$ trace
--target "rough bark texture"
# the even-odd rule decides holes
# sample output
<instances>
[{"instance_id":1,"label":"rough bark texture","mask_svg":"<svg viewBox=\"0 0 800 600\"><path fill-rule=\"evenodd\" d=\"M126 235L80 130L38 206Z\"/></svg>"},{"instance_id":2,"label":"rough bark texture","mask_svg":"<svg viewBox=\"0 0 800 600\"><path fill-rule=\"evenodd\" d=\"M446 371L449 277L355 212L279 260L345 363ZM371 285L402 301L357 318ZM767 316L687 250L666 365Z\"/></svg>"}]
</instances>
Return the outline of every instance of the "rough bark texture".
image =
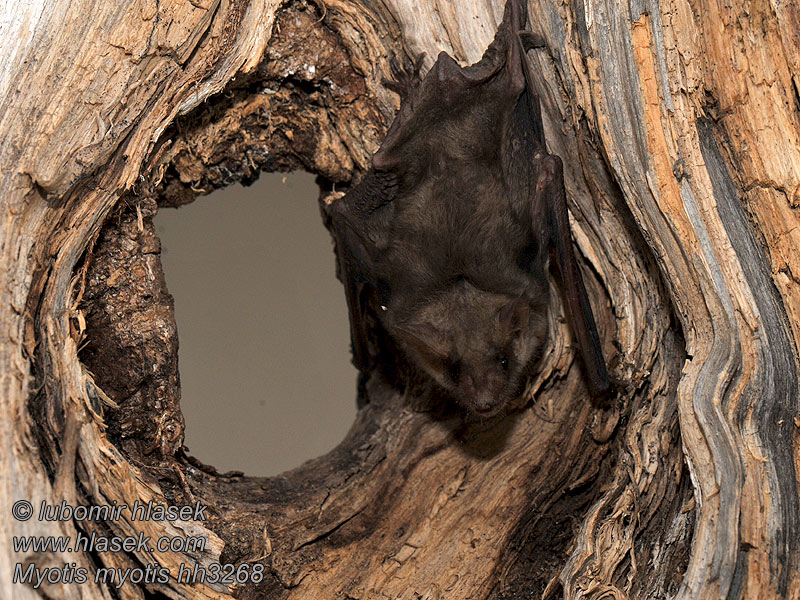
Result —
<instances>
[{"instance_id":1,"label":"rough bark texture","mask_svg":"<svg viewBox=\"0 0 800 600\"><path fill-rule=\"evenodd\" d=\"M398 99L381 85L392 55L427 53L427 66L441 49L467 63L476 60L492 38L503 2L317 1L65 2L9 3L0 14L0 281L0 436L1 440L0 596L4 598L496 598L800 598L800 403L798 353L800 334L800 12L790 3L645 0L619 4L530 1L531 26L548 44L528 54L541 92L549 149L564 161L574 231L605 349L621 391L610 409L589 404L556 293L551 304L551 340L540 374L506 417L474 423L457 413L415 411L415 401L372 379L372 403L360 411L349 435L335 451L276 478L259 479L217 472L184 455L176 355L176 329L151 220L158 205L179 205L234 181L251 182L261 170L305 169L318 174L323 195L341 189L364 171L391 119ZM154 559L177 575L179 565L263 564L264 581L236 586L169 581L135 585L13 584L13 565L142 568ZM10 505L16 500L93 505L155 501L209 505L205 522L115 520L62 522L11 519ZM77 531L99 535L208 536L204 552L12 552L12 535L76 535Z\"/></svg>"}]
</instances>

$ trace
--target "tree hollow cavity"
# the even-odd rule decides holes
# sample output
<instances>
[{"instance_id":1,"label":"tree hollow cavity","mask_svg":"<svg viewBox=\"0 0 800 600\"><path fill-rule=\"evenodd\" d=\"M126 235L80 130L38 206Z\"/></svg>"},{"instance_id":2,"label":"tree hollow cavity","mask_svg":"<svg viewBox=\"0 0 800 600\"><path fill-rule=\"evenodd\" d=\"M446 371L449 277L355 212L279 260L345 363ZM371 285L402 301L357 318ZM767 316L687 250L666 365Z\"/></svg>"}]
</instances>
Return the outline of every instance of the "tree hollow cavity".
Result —
<instances>
[{"instance_id":1,"label":"tree hollow cavity","mask_svg":"<svg viewBox=\"0 0 800 600\"><path fill-rule=\"evenodd\" d=\"M192 455L222 471L240 470L253 475L274 475L330 450L343 438L355 415L356 372L350 363L347 311L341 284L335 278L331 239L320 222L316 198L318 190L310 174L263 174L251 187L229 186L178 210L162 208L154 221L162 244L162 262L179 324L181 389L181 406L187 425L185 443Z\"/></svg>"}]
</instances>

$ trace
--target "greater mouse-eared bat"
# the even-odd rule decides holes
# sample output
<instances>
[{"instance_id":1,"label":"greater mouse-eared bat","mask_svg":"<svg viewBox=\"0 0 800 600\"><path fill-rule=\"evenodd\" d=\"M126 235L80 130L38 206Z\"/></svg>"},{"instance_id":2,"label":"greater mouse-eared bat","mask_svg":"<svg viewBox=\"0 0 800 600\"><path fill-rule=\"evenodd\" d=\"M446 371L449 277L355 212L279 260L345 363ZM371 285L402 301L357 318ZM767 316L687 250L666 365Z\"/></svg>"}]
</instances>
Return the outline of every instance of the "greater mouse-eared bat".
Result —
<instances>
[{"instance_id":1,"label":"greater mouse-eared bat","mask_svg":"<svg viewBox=\"0 0 800 600\"><path fill-rule=\"evenodd\" d=\"M407 358L470 411L483 415L494 414L522 392L527 377L539 358L547 333L548 265L553 266L564 295L566 311L592 396L607 396L609 381L593 316L572 246L561 160L546 151L538 94L534 90L525 52L536 36L522 31L527 13L522 0L508 0L496 37L478 63L462 68L443 51L423 79L419 78L421 59L385 85L401 94L401 106L365 177L342 197L322 207L335 242L338 275L344 284L350 320L354 365L364 374L376 368L381 353L375 329L380 329Z\"/></svg>"}]
</instances>

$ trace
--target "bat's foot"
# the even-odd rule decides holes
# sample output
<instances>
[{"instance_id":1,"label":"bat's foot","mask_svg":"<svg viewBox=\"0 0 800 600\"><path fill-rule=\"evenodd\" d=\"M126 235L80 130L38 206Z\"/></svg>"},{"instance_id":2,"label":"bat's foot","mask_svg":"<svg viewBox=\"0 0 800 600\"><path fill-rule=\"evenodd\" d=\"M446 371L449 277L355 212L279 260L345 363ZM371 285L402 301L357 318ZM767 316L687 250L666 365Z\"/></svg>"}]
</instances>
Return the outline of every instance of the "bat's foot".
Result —
<instances>
[{"instance_id":1,"label":"bat's foot","mask_svg":"<svg viewBox=\"0 0 800 600\"><path fill-rule=\"evenodd\" d=\"M395 55L390 62L393 79L383 79L382 82L385 87L397 93L404 99L409 96L412 92L418 88L421 82L420 71L426 54L423 52L414 59L413 63L406 57L402 66Z\"/></svg>"}]
</instances>

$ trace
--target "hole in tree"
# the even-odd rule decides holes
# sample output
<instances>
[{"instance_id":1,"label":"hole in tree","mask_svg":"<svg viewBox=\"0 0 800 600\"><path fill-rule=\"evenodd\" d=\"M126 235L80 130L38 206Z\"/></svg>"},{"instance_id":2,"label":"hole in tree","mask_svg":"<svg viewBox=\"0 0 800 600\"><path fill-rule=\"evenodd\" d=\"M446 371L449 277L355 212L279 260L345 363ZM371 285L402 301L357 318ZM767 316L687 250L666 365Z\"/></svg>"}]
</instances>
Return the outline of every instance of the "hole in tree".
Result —
<instances>
[{"instance_id":1,"label":"hole in tree","mask_svg":"<svg viewBox=\"0 0 800 600\"><path fill-rule=\"evenodd\" d=\"M347 311L342 286L336 279L331 239L320 218L317 202L318 189L309 173L264 174L251 187L233 186L216 192L178 210L161 208L154 222L162 243L162 260L169 292L174 296L180 346L181 407L186 421L185 443L192 455L222 471L239 469L250 475L274 475L329 451L341 441L355 418L355 370L350 363Z\"/></svg>"}]
</instances>

